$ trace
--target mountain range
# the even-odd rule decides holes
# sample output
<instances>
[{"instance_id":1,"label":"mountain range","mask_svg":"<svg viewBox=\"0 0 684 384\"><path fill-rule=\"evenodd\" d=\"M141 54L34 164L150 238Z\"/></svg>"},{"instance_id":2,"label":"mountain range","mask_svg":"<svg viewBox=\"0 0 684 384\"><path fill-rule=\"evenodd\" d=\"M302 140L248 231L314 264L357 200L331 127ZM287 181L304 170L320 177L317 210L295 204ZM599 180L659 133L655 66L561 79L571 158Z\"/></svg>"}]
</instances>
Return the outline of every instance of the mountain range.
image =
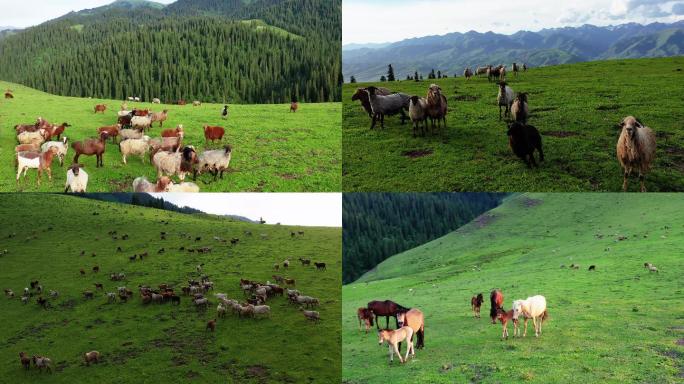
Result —
<instances>
[{"instance_id":1,"label":"mountain range","mask_svg":"<svg viewBox=\"0 0 684 384\"><path fill-rule=\"evenodd\" d=\"M129 96L138 96L147 101L157 97L168 103L181 99L224 103L285 103L294 98L304 102L340 101L341 69L341 0L178 0L168 5L144 0L118 0L104 6L76 11L23 30L0 33L0 79L21 84L47 92L65 96L123 99Z\"/></svg>"},{"instance_id":2,"label":"mountain range","mask_svg":"<svg viewBox=\"0 0 684 384\"><path fill-rule=\"evenodd\" d=\"M402 78L417 71L426 75L433 69L449 75L463 73L464 68L503 63L509 65L513 62L525 63L529 66L543 66L577 62L623 58L676 56L684 54L684 20L669 24L655 23L644 25L633 23L602 27L587 25L571 27L544 29L537 32L520 31L511 35L506 35L490 32L482 33L473 31L407 39L384 46L355 48L347 46L343 48L342 62L344 78L349 79L352 75L359 81L376 81L387 72L387 65L392 63L397 79Z\"/></svg>"}]
</instances>

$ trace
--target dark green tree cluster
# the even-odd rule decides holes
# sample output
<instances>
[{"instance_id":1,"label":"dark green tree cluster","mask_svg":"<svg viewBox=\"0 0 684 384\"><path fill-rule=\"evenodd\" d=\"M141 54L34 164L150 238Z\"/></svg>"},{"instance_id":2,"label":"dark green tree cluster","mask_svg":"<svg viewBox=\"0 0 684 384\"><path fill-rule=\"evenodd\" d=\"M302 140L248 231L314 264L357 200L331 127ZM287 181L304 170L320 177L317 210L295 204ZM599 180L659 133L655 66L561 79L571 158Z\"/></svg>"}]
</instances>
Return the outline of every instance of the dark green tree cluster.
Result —
<instances>
[{"instance_id":1,"label":"dark green tree cluster","mask_svg":"<svg viewBox=\"0 0 684 384\"><path fill-rule=\"evenodd\" d=\"M147 102L156 97L170 103L179 99L237 103L287 103L293 98L303 102L339 101L341 97L340 1L318 0L256 0L247 5L241 1L189 1L185 0L163 9L111 9L91 14L74 13L0 40L0 79L19 83L51 93L70 96L121 99L131 96L139 96Z\"/></svg>"},{"instance_id":2,"label":"dark green tree cluster","mask_svg":"<svg viewBox=\"0 0 684 384\"><path fill-rule=\"evenodd\" d=\"M488 193L347 193L343 195L343 280L344 284L352 282L384 260L391 256L430 241L458 228L483 213L499 205L506 194Z\"/></svg>"}]
</instances>

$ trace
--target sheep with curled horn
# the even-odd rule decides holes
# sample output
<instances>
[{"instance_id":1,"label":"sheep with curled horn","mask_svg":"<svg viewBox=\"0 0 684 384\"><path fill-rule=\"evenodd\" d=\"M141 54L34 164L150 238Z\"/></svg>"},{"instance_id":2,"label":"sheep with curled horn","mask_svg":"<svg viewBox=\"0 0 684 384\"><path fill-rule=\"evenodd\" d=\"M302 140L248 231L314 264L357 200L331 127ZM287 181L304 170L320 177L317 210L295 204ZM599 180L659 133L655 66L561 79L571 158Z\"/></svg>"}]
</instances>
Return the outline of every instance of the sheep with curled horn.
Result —
<instances>
[{"instance_id":1,"label":"sheep with curled horn","mask_svg":"<svg viewBox=\"0 0 684 384\"><path fill-rule=\"evenodd\" d=\"M623 191L627 191L628 179L632 171L637 171L641 186L641 193L646 191L644 180L646 174L650 171L651 165L654 159L656 150L656 144L655 135L651 128L645 126L633 116L628 116L623 119L620 125L622 130L617 143L617 154L618 160L623 170Z\"/></svg>"}]
</instances>

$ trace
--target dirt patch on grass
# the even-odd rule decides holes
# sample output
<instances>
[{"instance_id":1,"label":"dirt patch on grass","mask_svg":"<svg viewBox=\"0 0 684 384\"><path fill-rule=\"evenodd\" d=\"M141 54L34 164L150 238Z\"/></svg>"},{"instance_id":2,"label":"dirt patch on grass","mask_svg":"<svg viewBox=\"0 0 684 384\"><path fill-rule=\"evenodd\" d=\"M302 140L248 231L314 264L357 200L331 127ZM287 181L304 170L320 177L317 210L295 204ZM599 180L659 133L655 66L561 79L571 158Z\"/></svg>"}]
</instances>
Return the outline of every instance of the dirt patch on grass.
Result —
<instances>
[{"instance_id":1,"label":"dirt patch on grass","mask_svg":"<svg viewBox=\"0 0 684 384\"><path fill-rule=\"evenodd\" d=\"M116 192L125 192L129 190L131 185L133 181L132 177L128 176L121 180L115 179L113 179L109 180L108 183L110 187L110 190Z\"/></svg>"},{"instance_id":2,"label":"dirt patch on grass","mask_svg":"<svg viewBox=\"0 0 684 384\"><path fill-rule=\"evenodd\" d=\"M298 176L294 174L289 173L285 173L283 174L282 174L277 175L283 179L288 180L294 180L298 179Z\"/></svg>"},{"instance_id":3,"label":"dirt patch on grass","mask_svg":"<svg viewBox=\"0 0 684 384\"><path fill-rule=\"evenodd\" d=\"M268 368L264 366L258 365L255 365L247 367L246 372L247 375L261 380L266 379L269 375Z\"/></svg>"},{"instance_id":4,"label":"dirt patch on grass","mask_svg":"<svg viewBox=\"0 0 684 384\"><path fill-rule=\"evenodd\" d=\"M676 341L676 345L684 345L684 338L681 338Z\"/></svg>"},{"instance_id":5,"label":"dirt patch on grass","mask_svg":"<svg viewBox=\"0 0 684 384\"><path fill-rule=\"evenodd\" d=\"M492 223L497 217L494 214L486 213L477 217L474 221L475 225L480 229L485 227Z\"/></svg>"},{"instance_id":6,"label":"dirt patch on grass","mask_svg":"<svg viewBox=\"0 0 684 384\"><path fill-rule=\"evenodd\" d=\"M199 373L191 370L185 374L185 377L189 379L193 379L199 377L200 375Z\"/></svg>"},{"instance_id":7,"label":"dirt patch on grass","mask_svg":"<svg viewBox=\"0 0 684 384\"><path fill-rule=\"evenodd\" d=\"M433 154L433 150L428 148L429 149L425 149L406 151L402 152L402 156L408 157L411 158L417 158Z\"/></svg>"},{"instance_id":8,"label":"dirt patch on grass","mask_svg":"<svg viewBox=\"0 0 684 384\"><path fill-rule=\"evenodd\" d=\"M458 101L477 101L479 98L477 96L467 95L458 95L460 96L455 96L454 99Z\"/></svg>"},{"instance_id":9,"label":"dirt patch on grass","mask_svg":"<svg viewBox=\"0 0 684 384\"><path fill-rule=\"evenodd\" d=\"M560 138L564 138L574 136L578 136L579 134L580 133L569 131L546 131L541 133L543 134L541 135L547 136L551 136Z\"/></svg>"},{"instance_id":10,"label":"dirt patch on grass","mask_svg":"<svg viewBox=\"0 0 684 384\"><path fill-rule=\"evenodd\" d=\"M613 110L617 110L621 108L621 106L617 104L613 104L611 105L598 105L600 106L596 107L596 110L601 111Z\"/></svg>"},{"instance_id":11,"label":"dirt patch on grass","mask_svg":"<svg viewBox=\"0 0 684 384\"><path fill-rule=\"evenodd\" d=\"M474 364L470 364L463 368L463 370L472 374L470 378L470 383L479 383L486 379L489 376L493 374L497 370L496 366L482 365Z\"/></svg>"},{"instance_id":12,"label":"dirt patch on grass","mask_svg":"<svg viewBox=\"0 0 684 384\"><path fill-rule=\"evenodd\" d=\"M76 303L77 302L73 299L69 299L60 303L59 306L62 309L72 309L75 307Z\"/></svg>"}]
</instances>

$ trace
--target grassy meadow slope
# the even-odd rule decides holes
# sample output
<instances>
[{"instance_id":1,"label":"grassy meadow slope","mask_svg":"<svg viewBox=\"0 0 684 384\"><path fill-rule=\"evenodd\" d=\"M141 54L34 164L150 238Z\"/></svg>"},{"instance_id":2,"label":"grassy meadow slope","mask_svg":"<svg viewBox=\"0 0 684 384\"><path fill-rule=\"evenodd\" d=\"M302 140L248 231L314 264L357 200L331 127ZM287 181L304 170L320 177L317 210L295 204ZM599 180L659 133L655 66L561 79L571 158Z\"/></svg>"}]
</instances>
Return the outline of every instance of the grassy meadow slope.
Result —
<instances>
[{"instance_id":1,"label":"grassy meadow slope","mask_svg":"<svg viewBox=\"0 0 684 384\"><path fill-rule=\"evenodd\" d=\"M670 194L530 194L510 196L503 204L448 235L388 259L354 283L343 287L342 329L343 383L452 383L457 382L496 383L520 381L534 383L681 383L684 376L684 298L682 285L684 241L684 222L681 196ZM420 308L426 315L425 348L404 366L388 364L387 347L378 347L376 334L359 332L354 310L374 300L391 299L405 306ZM550 320L544 324L542 337L536 339L533 332L523 339L511 338L501 341L501 324L492 325L489 319L489 292L495 288L503 289L505 309L510 309L513 300L542 293L547 299ZM481 291L485 296L481 319L474 319L470 307L470 298ZM660 273L649 273L642 265L648 261L659 267ZM579 271L566 268L573 263L581 265ZM588 272L589 265L596 265L596 271Z\"/></svg>"},{"instance_id":2,"label":"grassy meadow slope","mask_svg":"<svg viewBox=\"0 0 684 384\"><path fill-rule=\"evenodd\" d=\"M621 118L630 115L636 116L656 132L658 149L652 171L645 180L648 191L684 191L684 94L680 90L684 77L684 57L673 58L625 60L582 63L530 69L516 78L509 74L508 81L514 92L528 92L531 116L529 122L541 131L546 161L537 169L529 170L509 149L505 123L499 120L496 102L498 87L483 77L466 80L462 77L414 82L372 83L388 87L393 91L424 96L431 82L440 84L448 100L447 132L414 138L410 124L402 126L398 116L387 118L385 130L369 130L370 120L357 102L351 102L351 97L357 88L371 83L345 84L343 92L343 191L350 191L595 191L617 191L622 189L622 171L616 159L616 146ZM638 181L634 178L629 190L638 190ZM405 78L406 73L397 73L397 78Z\"/></svg>"},{"instance_id":3,"label":"grassy meadow slope","mask_svg":"<svg viewBox=\"0 0 684 384\"><path fill-rule=\"evenodd\" d=\"M229 170L221 181L213 182L209 174L199 176L197 182L202 192L263 191L339 191L341 182L340 103L301 104L297 113L289 113L289 104L253 105L230 105L230 116L224 121L220 115L223 105L205 103L201 107L169 105L155 105L148 103L128 103L130 108L151 108L156 111L169 108L169 118L163 128L175 128L177 124L183 124L185 129L184 144L192 144L199 150L219 148L228 143L234 148ZM40 116L55 124L66 122L72 125L64 131L71 142L97 136L97 128L117 123L116 111L120 109L121 101L64 97L47 94L20 85L0 81L0 89L14 89L15 99L0 99L0 185L0 191L61 191L65 187L66 171L60 168L58 162L53 163L54 180L51 184L47 180L38 188L36 184L37 171L30 170L25 181L21 179L18 187L15 181L16 169L14 158L14 148L17 143L13 127L18 124L31 124ZM156 180L156 173L147 156L144 166L139 157L128 157L128 165L123 165L119 149L110 139L104 158L104 168L95 169L95 157L83 157L79 159L90 176L88 192L108 192L131 191L131 183L137 176L145 176L150 180ZM220 125L227 129L222 143L205 145L203 125ZM105 103L109 109L103 114L94 114L94 105ZM159 137L161 131L156 124L149 137ZM75 154L70 147L67 157L69 165Z\"/></svg>"},{"instance_id":4,"label":"grassy meadow slope","mask_svg":"<svg viewBox=\"0 0 684 384\"><path fill-rule=\"evenodd\" d=\"M34 301L24 306L18 298L0 300L3 325L0 331L0 383L34 382L49 383L156 383L163 382L246 383L297 382L327 383L340 381L340 323L341 229L335 228L297 227L253 224L205 215L186 215L139 207L94 201L63 195L6 194L0 197L0 216L4 223L33 223L36 231L7 225L0 229L1 248L10 252L0 257L0 280L3 288L11 288L19 295L28 282L38 279L46 290L60 291L60 297L51 301L52 308L43 311ZM204 271L215 282L215 292L226 292L229 297L240 298L239 278L267 281L273 273L272 264L286 258L293 260L290 270L280 273L296 279L298 290L320 298L321 321L317 325L307 321L297 308L280 297L269 300L272 313L268 319L242 319L230 314L218 321L215 333L205 332L206 322L216 316L216 298L205 314L195 310L187 296L183 296L179 307L168 304L143 306L138 296L137 285L168 283L179 289L189 279L198 277L194 266L204 262ZM95 281L104 283L105 293L124 285L134 290L134 297L126 303L107 304L103 293L97 292L94 301L85 301L80 293L87 289L93 290ZM40 374L34 369L24 373L17 355L20 351L50 356L56 369L52 375ZM329 270L323 272L299 265L298 256L326 262ZM81 354L91 350L101 351L104 360L98 365L86 367ZM191 247L212 246L212 253L202 254L179 251L180 246ZM110 272L125 272L128 280L121 282L108 281ZM106 232L113 230L131 235L128 240L113 240ZM149 257L143 261L129 262L128 255L149 251ZM214 240L214 235L226 239L239 236L240 242L235 246ZM181 239L180 232L202 237L201 241ZM290 230L304 231L303 236L290 237ZM167 240L160 241L159 231L168 232ZM95 274L89 270L98 264L102 272ZM80 267L89 271L85 277L79 276ZM156 254L160 247L166 248L166 254ZM117 246L123 247L123 253L115 252ZM25 240L35 233L36 239Z\"/></svg>"}]
</instances>

